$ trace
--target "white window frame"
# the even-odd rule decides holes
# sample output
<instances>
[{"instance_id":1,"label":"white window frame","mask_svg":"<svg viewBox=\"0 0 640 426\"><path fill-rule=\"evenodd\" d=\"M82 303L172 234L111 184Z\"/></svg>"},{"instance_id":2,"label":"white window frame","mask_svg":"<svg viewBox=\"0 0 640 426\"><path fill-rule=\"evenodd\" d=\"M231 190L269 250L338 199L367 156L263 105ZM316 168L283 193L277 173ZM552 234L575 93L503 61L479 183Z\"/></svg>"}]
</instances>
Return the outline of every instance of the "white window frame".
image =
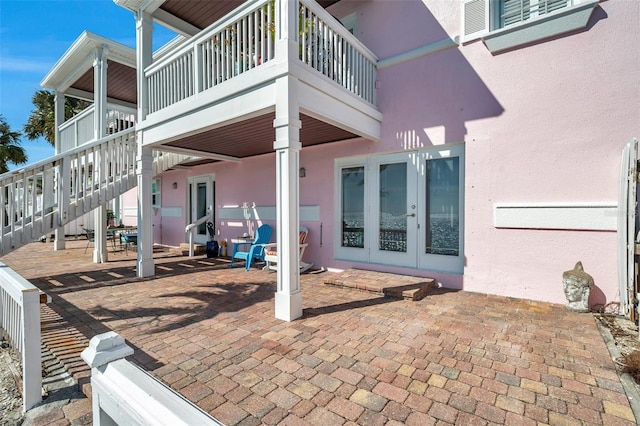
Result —
<instances>
[{"instance_id":1,"label":"white window frame","mask_svg":"<svg viewBox=\"0 0 640 426\"><path fill-rule=\"evenodd\" d=\"M159 208L162 206L161 193L161 179L159 178L155 178L157 179L153 179L152 183L151 198L152 207L155 208ZM153 184L155 184L155 191L153 190L154 186Z\"/></svg>"},{"instance_id":2,"label":"white window frame","mask_svg":"<svg viewBox=\"0 0 640 426\"><path fill-rule=\"evenodd\" d=\"M534 9L527 19L501 27L500 6L504 0L462 0L461 23L462 42L467 43L481 38L492 53L497 53L514 48L580 29L586 27L592 12L600 0L567 0L567 5L549 13L539 14L535 9L535 5L544 0L530 0L530 7Z\"/></svg>"}]
</instances>

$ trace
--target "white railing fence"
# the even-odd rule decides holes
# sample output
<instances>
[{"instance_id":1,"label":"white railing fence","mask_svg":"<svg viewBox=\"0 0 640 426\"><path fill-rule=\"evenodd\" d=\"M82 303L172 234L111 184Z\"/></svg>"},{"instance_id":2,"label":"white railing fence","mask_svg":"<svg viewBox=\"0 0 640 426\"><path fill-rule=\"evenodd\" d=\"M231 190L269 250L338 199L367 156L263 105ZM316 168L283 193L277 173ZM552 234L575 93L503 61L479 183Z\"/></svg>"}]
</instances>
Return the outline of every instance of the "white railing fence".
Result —
<instances>
[{"instance_id":1,"label":"white railing fence","mask_svg":"<svg viewBox=\"0 0 640 426\"><path fill-rule=\"evenodd\" d=\"M94 127L94 113L95 109L93 105L91 105L80 113L68 120L59 127L60 135L60 152L68 151L78 146L95 138Z\"/></svg>"},{"instance_id":2,"label":"white railing fence","mask_svg":"<svg viewBox=\"0 0 640 426\"><path fill-rule=\"evenodd\" d=\"M114 425L223 425L220 422L159 381L126 360L125 357L134 354L133 349L126 344L123 337L112 331L92 337L87 349L82 352L81 357L92 369L91 382L92 390L93 426Z\"/></svg>"},{"instance_id":3,"label":"white railing fence","mask_svg":"<svg viewBox=\"0 0 640 426\"><path fill-rule=\"evenodd\" d=\"M23 412L28 410L41 401L42 378L41 361L40 297L39 289L19 275L5 264L0 263L0 327L14 349L21 354L22 368L22 382Z\"/></svg>"},{"instance_id":4,"label":"white railing fence","mask_svg":"<svg viewBox=\"0 0 640 426\"><path fill-rule=\"evenodd\" d=\"M179 49L148 67L145 72L149 88L149 113L155 112L217 85L272 59L274 55L274 18L273 3L269 0L263 0L256 3L246 3L225 19L216 23L204 30L191 41L182 45Z\"/></svg>"},{"instance_id":5,"label":"white railing fence","mask_svg":"<svg viewBox=\"0 0 640 426\"><path fill-rule=\"evenodd\" d=\"M277 17L279 2L284 0L263 0L256 2L247 2L222 20L215 23L190 40L182 44L174 51L149 66L145 71L149 89L149 112L153 113L211 88L274 59L276 55L275 39L277 22L284 21ZM314 1L299 2L298 15L299 27L299 59L338 84L370 103L375 105L376 57L365 46L338 21Z\"/></svg>"},{"instance_id":6,"label":"white railing fence","mask_svg":"<svg viewBox=\"0 0 640 426\"><path fill-rule=\"evenodd\" d=\"M89 212L131 189L137 185L136 164L137 149L134 128L86 144L19 170L0 175L0 254L5 254L12 250L50 234L55 229ZM157 174L185 160L189 156L167 153L156 153L154 157L153 172Z\"/></svg>"},{"instance_id":7,"label":"white railing fence","mask_svg":"<svg viewBox=\"0 0 640 426\"><path fill-rule=\"evenodd\" d=\"M63 153L95 139L95 124L94 120L95 106L93 104L64 123L59 127L60 133L60 152ZM109 105L106 115L105 128L105 134L109 135L124 131L131 129L135 126L137 113L134 109L121 106L115 106Z\"/></svg>"},{"instance_id":8,"label":"white railing fence","mask_svg":"<svg viewBox=\"0 0 640 426\"><path fill-rule=\"evenodd\" d=\"M301 1L299 13L299 59L338 84L370 103L375 105L375 84L377 76L377 59L374 54L361 43L339 22L315 2L307 2Z\"/></svg>"}]
</instances>

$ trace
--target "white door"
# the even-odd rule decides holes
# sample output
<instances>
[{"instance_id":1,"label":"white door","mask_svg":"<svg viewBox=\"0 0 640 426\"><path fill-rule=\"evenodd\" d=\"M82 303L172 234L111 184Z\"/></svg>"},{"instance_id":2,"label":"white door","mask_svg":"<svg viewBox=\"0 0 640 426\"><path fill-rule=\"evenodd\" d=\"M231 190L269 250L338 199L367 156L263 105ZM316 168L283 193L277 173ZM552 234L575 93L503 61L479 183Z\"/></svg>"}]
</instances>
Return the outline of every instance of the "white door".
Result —
<instances>
[{"instance_id":1,"label":"white door","mask_svg":"<svg viewBox=\"0 0 640 426\"><path fill-rule=\"evenodd\" d=\"M214 207L214 198L215 193L213 176L208 175L190 178L189 183L189 195L190 215L188 219L188 223L193 223L206 216L208 220L198 226L194 235L194 241L199 244L205 244L210 239L207 232L206 223L210 221L215 224Z\"/></svg>"},{"instance_id":2,"label":"white door","mask_svg":"<svg viewBox=\"0 0 640 426\"><path fill-rule=\"evenodd\" d=\"M372 158L370 170L371 196L371 218L369 230L371 244L370 261L376 263L380 263L411 267L417 267L417 252L419 207L417 197L417 187L418 173L416 161L418 156L416 152L410 152Z\"/></svg>"}]
</instances>

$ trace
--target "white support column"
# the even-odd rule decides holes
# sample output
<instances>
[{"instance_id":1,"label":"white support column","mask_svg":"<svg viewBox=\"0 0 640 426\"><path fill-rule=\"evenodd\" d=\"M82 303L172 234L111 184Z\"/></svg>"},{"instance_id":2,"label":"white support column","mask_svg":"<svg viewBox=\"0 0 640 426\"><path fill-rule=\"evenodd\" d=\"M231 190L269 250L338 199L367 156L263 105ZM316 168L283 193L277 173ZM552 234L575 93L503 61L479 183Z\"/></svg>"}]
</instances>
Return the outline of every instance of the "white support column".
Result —
<instances>
[{"instance_id":1,"label":"white support column","mask_svg":"<svg viewBox=\"0 0 640 426\"><path fill-rule=\"evenodd\" d=\"M136 58L137 66L138 114L138 123L143 122L149 110L148 82L145 75L145 68L152 64L152 39L153 25L152 16L144 12L140 11L136 13Z\"/></svg>"},{"instance_id":2,"label":"white support column","mask_svg":"<svg viewBox=\"0 0 640 426\"><path fill-rule=\"evenodd\" d=\"M100 139L106 135L107 89L107 64L108 48L106 45L96 49L94 61L93 65L94 69L94 135L96 139ZM107 221L106 216L106 201L101 190L100 195L100 206L95 211L95 218L94 222L95 232L95 240L93 256L94 263L104 263L108 261L106 234ZM94 158L93 166L97 172L98 180L92 184L100 185L106 178L106 170L104 170L103 152L99 152L99 158Z\"/></svg>"},{"instance_id":3,"label":"white support column","mask_svg":"<svg viewBox=\"0 0 640 426\"><path fill-rule=\"evenodd\" d=\"M152 225L153 211L151 203L152 199L152 148L144 147L143 132L138 132L136 136L138 152L137 161L138 197L137 277L147 277L155 275L155 269L153 259L153 229ZM143 123L149 111L149 105L148 82L145 75L145 70L152 62L152 39L153 25L152 16L145 12L139 10L136 14L136 46L138 105L138 122Z\"/></svg>"},{"instance_id":4,"label":"white support column","mask_svg":"<svg viewBox=\"0 0 640 426\"><path fill-rule=\"evenodd\" d=\"M300 135L301 122L299 118L299 107L297 101L297 79L290 76L285 76L277 81L276 117L274 121L275 137L274 148L276 152L276 187L278 262L277 285L277 291L275 295L275 314L276 318L287 321L292 321L302 316L302 294L300 286L299 255L299 152L301 148Z\"/></svg>"},{"instance_id":5,"label":"white support column","mask_svg":"<svg viewBox=\"0 0 640 426\"><path fill-rule=\"evenodd\" d=\"M63 161L61 165L57 168L56 183L56 192L59 216L59 220L62 225L55 228L54 233L55 237L54 244L54 250L64 250L66 247L64 225L68 217L69 195L69 166L68 162ZM55 129L55 154L60 154L62 149L61 143L60 126L65 122L65 96L63 92L56 91L54 99Z\"/></svg>"},{"instance_id":6,"label":"white support column","mask_svg":"<svg viewBox=\"0 0 640 426\"><path fill-rule=\"evenodd\" d=\"M137 277L149 277L154 275L155 271L153 259L153 226L152 189L152 148L143 146L143 141L139 140L138 145L137 167L138 187L138 221L137 244Z\"/></svg>"}]
</instances>

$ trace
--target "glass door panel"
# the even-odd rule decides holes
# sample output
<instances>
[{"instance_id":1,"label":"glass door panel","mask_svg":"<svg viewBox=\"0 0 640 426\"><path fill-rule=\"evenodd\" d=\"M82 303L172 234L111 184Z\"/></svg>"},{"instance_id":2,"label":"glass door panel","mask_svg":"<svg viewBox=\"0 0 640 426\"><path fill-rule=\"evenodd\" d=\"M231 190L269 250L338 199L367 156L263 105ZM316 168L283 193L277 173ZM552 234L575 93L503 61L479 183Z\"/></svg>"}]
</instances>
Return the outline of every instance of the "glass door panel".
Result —
<instances>
[{"instance_id":1,"label":"glass door panel","mask_svg":"<svg viewBox=\"0 0 640 426\"><path fill-rule=\"evenodd\" d=\"M460 196L459 175L459 157L427 160L426 167L426 191L425 198L427 202L426 237L425 253L458 256L459 252L459 200Z\"/></svg>"},{"instance_id":2,"label":"glass door panel","mask_svg":"<svg viewBox=\"0 0 640 426\"><path fill-rule=\"evenodd\" d=\"M424 175L420 180L420 215L422 226L419 245L420 249L418 264L420 268L445 272L462 273L464 267L463 230L464 195L464 146L456 145L445 149L426 152L421 154L420 162Z\"/></svg>"},{"instance_id":3,"label":"glass door panel","mask_svg":"<svg viewBox=\"0 0 640 426\"><path fill-rule=\"evenodd\" d=\"M365 238L364 228L365 220L365 205L364 201L365 189L365 168L362 166L341 169L342 202L341 205L342 232L341 247L351 247L364 248Z\"/></svg>"},{"instance_id":4,"label":"glass door panel","mask_svg":"<svg viewBox=\"0 0 640 426\"><path fill-rule=\"evenodd\" d=\"M190 213L188 223L193 223L204 216L208 216L207 221L214 221L213 207L214 203L214 182L212 176L199 176L191 179L189 186L190 187L189 196ZM199 244L205 244L209 239L208 233L206 227L206 221L197 227L194 234L194 241Z\"/></svg>"},{"instance_id":5,"label":"glass door panel","mask_svg":"<svg viewBox=\"0 0 640 426\"><path fill-rule=\"evenodd\" d=\"M376 243L371 246L371 262L415 267L417 263L417 186L417 172L414 153L402 153L372 159L371 169L372 197L373 202L372 211L375 215L372 239Z\"/></svg>"},{"instance_id":6,"label":"glass door panel","mask_svg":"<svg viewBox=\"0 0 640 426\"><path fill-rule=\"evenodd\" d=\"M207 215L209 206L207 196L207 192L208 186L207 182L196 182L195 186L196 194L196 220L206 215ZM206 222L199 225L196 232L199 237L206 236Z\"/></svg>"},{"instance_id":7,"label":"glass door panel","mask_svg":"<svg viewBox=\"0 0 640 426\"><path fill-rule=\"evenodd\" d=\"M379 179L379 188L378 195L379 199L378 224L378 250L407 253L407 164L403 162L394 164L381 164L378 171Z\"/></svg>"}]
</instances>

